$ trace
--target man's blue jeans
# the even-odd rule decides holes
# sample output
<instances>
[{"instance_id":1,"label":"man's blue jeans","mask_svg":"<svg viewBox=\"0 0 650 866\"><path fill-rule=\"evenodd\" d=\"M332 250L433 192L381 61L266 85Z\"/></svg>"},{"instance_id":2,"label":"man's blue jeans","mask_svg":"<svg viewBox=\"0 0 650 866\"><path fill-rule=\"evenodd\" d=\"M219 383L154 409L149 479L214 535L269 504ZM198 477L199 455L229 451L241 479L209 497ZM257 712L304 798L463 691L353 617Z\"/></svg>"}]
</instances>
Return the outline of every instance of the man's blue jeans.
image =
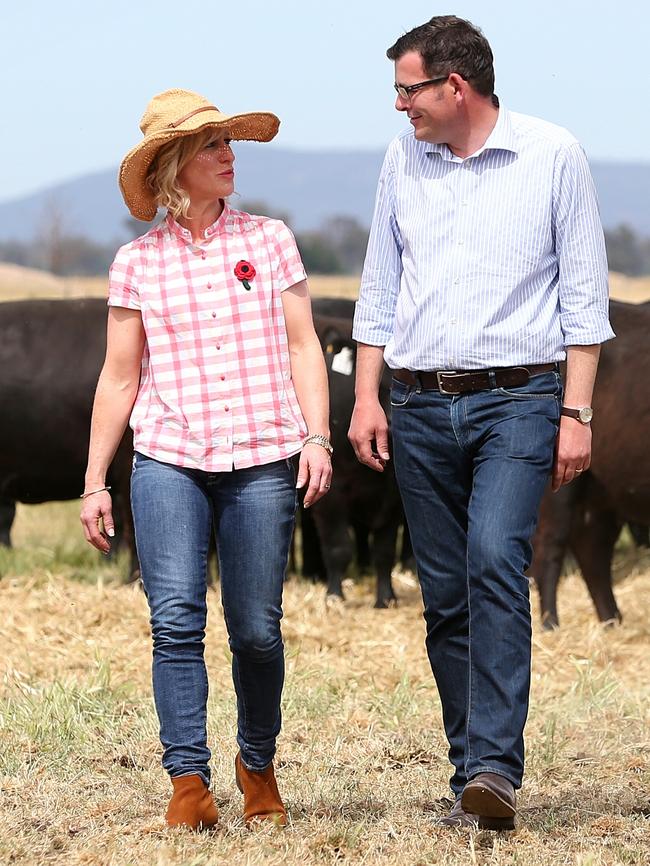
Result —
<instances>
[{"instance_id":1,"label":"man's blue jeans","mask_svg":"<svg viewBox=\"0 0 650 866\"><path fill-rule=\"evenodd\" d=\"M206 727L208 684L204 655L206 615L206 572L209 543L213 525L216 530L223 608L233 657L232 670L238 710L238 742L245 767L262 771L272 761L281 724L280 700L284 677L284 658L280 624L282 613L282 591L297 502L294 470L289 460L229 472L211 473L165 464L136 452L131 487L131 497L142 580L150 608L153 643L153 689L163 747L163 765L172 777L199 773L208 784L210 777Z\"/></svg>"},{"instance_id":2,"label":"man's blue jeans","mask_svg":"<svg viewBox=\"0 0 650 866\"><path fill-rule=\"evenodd\" d=\"M541 498L551 471L558 428L562 389L558 372L533 375L527 385L507 390L497 388L451 396L393 381L391 395L395 468L412 540L424 604L427 652L441 698L444 726L450 746L449 756L455 770L451 780L452 790L458 797L468 780L485 771L503 775L520 788L524 763L523 731L527 715L530 683L531 625L528 578L523 574L531 562L531 543Z\"/></svg>"}]
</instances>

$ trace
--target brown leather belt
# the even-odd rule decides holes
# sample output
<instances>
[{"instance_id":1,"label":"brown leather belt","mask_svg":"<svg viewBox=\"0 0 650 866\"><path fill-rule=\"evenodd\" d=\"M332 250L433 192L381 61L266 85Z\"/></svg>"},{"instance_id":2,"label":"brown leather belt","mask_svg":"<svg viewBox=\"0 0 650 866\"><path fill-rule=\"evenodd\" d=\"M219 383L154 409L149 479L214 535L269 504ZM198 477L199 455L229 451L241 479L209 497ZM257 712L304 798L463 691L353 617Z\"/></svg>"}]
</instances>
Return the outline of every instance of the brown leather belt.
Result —
<instances>
[{"instance_id":1,"label":"brown leather belt","mask_svg":"<svg viewBox=\"0 0 650 866\"><path fill-rule=\"evenodd\" d=\"M479 370L457 371L446 370L432 371L412 371L403 369L393 370L393 377L401 382L419 387L423 390L438 390L444 394L457 394L473 391L516 387L526 384L531 376L556 370L559 366L555 363L541 364Z\"/></svg>"}]
</instances>

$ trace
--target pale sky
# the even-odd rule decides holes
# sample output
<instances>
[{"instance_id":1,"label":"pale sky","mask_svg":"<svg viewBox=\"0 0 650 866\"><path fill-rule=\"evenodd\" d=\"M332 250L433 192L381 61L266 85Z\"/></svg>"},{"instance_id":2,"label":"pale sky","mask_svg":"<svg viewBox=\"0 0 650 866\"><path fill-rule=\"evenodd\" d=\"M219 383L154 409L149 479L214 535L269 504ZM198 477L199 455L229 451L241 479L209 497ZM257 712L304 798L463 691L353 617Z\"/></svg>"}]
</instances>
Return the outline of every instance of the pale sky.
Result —
<instances>
[{"instance_id":1,"label":"pale sky","mask_svg":"<svg viewBox=\"0 0 650 866\"><path fill-rule=\"evenodd\" d=\"M323 0L204 0L188 4L178 0L83 0L4 0L0 17L0 46L2 77L0 200L4 201L89 172L116 167L126 151L140 140L139 121L149 97L172 86L199 91L227 113L266 108L278 114L283 124L274 146L293 149L382 149L406 122L394 109L393 68L384 51L402 33L438 14L458 14L481 27L495 53L496 89L504 106L566 126L580 139L590 159L650 163L650 73L650 4L645 0L541 0L465 0L442 4L412 0Z\"/></svg>"}]
</instances>

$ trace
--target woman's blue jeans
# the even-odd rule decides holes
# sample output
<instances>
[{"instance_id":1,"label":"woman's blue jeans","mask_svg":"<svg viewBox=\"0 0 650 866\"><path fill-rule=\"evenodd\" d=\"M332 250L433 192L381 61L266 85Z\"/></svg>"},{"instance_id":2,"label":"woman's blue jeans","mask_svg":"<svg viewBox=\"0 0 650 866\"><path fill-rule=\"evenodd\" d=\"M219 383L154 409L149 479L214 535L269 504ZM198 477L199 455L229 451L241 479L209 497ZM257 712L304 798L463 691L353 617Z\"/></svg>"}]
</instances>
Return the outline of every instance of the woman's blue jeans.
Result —
<instances>
[{"instance_id":1,"label":"woman's blue jeans","mask_svg":"<svg viewBox=\"0 0 650 866\"><path fill-rule=\"evenodd\" d=\"M131 497L142 580L150 608L153 643L153 688L163 748L163 765L172 777L198 773L208 785L210 776L206 726L208 681L204 657L204 639L207 613L206 596L206 573L209 543L213 525L216 531L222 602L233 658L232 671L238 711L237 739L244 763L250 770L264 770L272 761L281 724L280 701L284 678L284 656L280 625L282 614L282 592L297 502L294 470L289 460L227 472L210 473L163 463L136 452L131 485Z\"/></svg>"},{"instance_id":2,"label":"woman's blue jeans","mask_svg":"<svg viewBox=\"0 0 650 866\"><path fill-rule=\"evenodd\" d=\"M485 771L503 775L520 788L524 764L523 732L528 710L531 651L531 621L527 570L531 557L531 542L540 503L551 470L559 422L562 389L558 372L532 376L528 384L510 390L496 389L450 396L393 381L391 393L393 446L396 472L412 540L424 604L427 651L441 699L444 725L455 770L450 785L458 796L468 780Z\"/></svg>"}]
</instances>

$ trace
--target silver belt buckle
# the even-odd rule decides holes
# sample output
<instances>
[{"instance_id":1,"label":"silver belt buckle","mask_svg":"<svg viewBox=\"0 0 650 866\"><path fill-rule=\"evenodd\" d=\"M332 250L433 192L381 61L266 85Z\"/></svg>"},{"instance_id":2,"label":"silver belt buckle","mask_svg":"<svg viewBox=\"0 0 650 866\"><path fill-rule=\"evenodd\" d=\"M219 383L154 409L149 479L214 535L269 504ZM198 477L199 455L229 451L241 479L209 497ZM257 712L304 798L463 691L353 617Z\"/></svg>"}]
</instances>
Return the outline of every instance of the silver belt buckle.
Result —
<instances>
[{"instance_id":1,"label":"silver belt buckle","mask_svg":"<svg viewBox=\"0 0 650 866\"><path fill-rule=\"evenodd\" d=\"M448 393L443 386L443 383L441 377L445 375L453 375L458 371L450 370L446 370L444 371L436 371L436 377L439 391L444 394Z\"/></svg>"}]
</instances>

